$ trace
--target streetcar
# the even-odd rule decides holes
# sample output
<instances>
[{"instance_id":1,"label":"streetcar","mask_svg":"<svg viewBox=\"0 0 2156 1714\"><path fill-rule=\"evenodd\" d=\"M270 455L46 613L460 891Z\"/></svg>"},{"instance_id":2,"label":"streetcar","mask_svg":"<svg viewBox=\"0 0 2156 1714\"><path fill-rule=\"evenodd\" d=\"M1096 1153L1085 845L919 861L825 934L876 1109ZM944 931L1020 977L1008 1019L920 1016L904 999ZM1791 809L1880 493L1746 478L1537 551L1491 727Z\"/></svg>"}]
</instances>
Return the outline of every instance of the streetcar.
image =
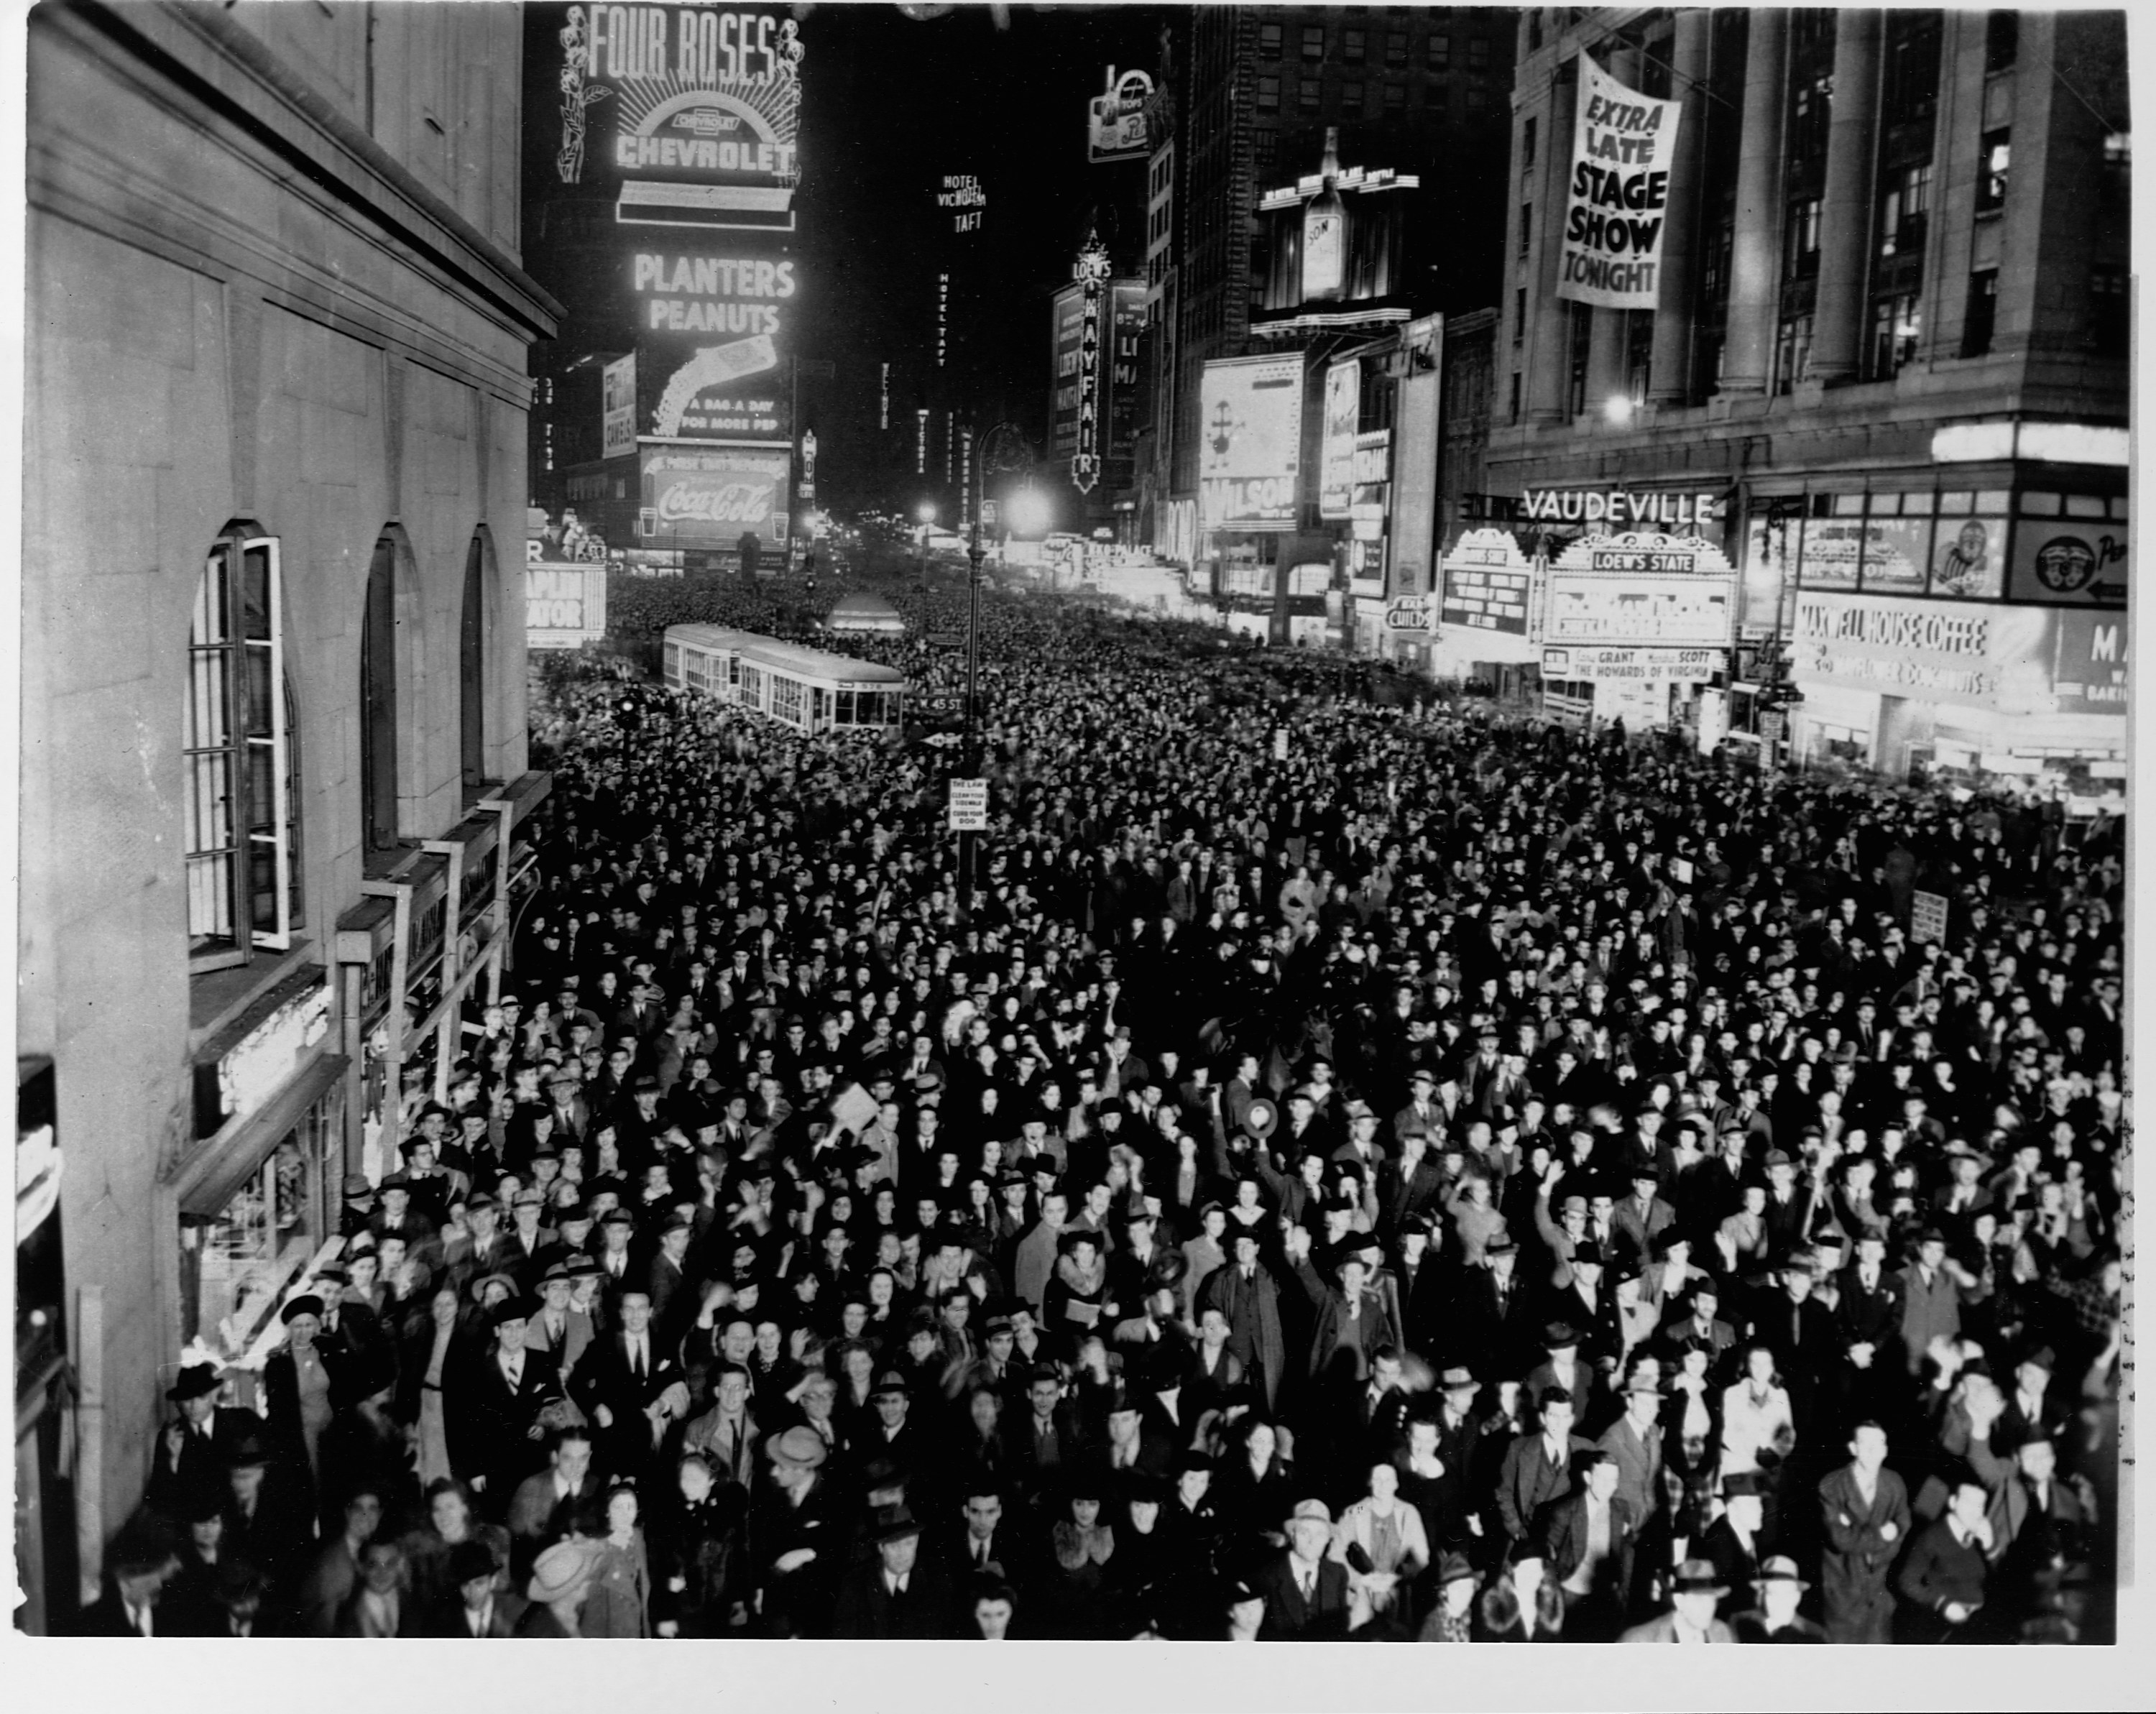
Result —
<instances>
[{"instance_id":1,"label":"streetcar","mask_svg":"<svg viewBox=\"0 0 2156 1714\"><path fill-rule=\"evenodd\" d=\"M708 624L672 624L664 633L663 677L669 687L698 691L802 731L877 731L896 736L903 730L906 680L902 672L866 660L793 644L758 634Z\"/></svg>"}]
</instances>

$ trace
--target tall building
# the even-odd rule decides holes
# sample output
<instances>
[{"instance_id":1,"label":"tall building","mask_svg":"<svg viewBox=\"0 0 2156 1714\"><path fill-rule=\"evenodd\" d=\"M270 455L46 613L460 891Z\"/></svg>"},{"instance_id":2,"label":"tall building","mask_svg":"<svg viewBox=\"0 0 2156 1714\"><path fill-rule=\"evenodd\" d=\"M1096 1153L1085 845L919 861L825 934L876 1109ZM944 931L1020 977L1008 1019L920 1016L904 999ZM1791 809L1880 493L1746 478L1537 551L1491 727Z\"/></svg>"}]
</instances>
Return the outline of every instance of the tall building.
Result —
<instances>
[{"instance_id":1,"label":"tall building","mask_svg":"<svg viewBox=\"0 0 2156 1714\"><path fill-rule=\"evenodd\" d=\"M97 1586L104 1539L144 1492L166 1388L186 1352L226 1363L233 1401L247 1403L288 1291L336 1245L343 1178L383 1175L408 1096L440 1089L465 1001L498 985L531 813L548 779L526 771L523 579L528 346L553 331L560 308L520 267L518 13L499 8L69 3L28 15L27 407L23 603L17 1372L18 1624L52 1630Z\"/></svg>"},{"instance_id":2,"label":"tall building","mask_svg":"<svg viewBox=\"0 0 2156 1714\"><path fill-rule=\"evenodd\" d=\"M1205 363L1249 353L1252 312L1260 310L1272 262L1259 203L1265 192L1316 168L1327 128L1337 128L1342 160L1389 168L1420 179L1400 293L1416 311L1467 311L1493 301L1498 229L1517 12L1486 7L1221 7L1197 8L1178 23L1167 69L1175 135L1165 192L1178 237L1173 259L1173 365L1161 367L1169 395L1156 407L1154 543L1180 558L1196 559L1199 394Z\"/></svg>"},{"instance_id":3,"label":"tall building","mask_svg":"<svg viewBox=\"0 0 2156 1714\"><path fill-rule=\"evenodd\" d=\"M1622 517L1672 521L1735 567L1738 651L1731 682L1738 735L1903 772L1912 766L2025 775L2048 767L2123 773L2128 538L2127 461L2130 139L2124 14L2108 13L1537 8L1521 20L1497 377L1485 495L1464 496L1457 527L1502 526L1546 555ZM1675 104L1666 179L1628 169L1648 158L1639 97ZM1596 285L1643 300L1638 308L1579 300ZM1566 695L1606 705L1614 686L1577 681ZM1583 105L1595 158L1574 154ZM1801 697L1783 716L1783 659ZM1681 712L1698 674L1661 711ZM1581 85L1608 75L1627 94Z\"/></svg>"}]
</instances>

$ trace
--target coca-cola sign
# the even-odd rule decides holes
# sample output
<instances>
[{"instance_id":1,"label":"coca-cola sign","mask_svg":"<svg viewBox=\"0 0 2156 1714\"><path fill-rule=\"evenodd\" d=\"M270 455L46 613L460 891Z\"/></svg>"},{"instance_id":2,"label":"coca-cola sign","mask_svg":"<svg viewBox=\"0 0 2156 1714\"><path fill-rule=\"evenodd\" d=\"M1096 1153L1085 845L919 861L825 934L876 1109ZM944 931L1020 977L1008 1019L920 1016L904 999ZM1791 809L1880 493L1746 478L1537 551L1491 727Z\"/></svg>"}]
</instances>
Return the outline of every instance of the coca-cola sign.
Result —
<instances>
[{"instance_id":1,"label":"coca-cola sign","mask_svg":"<svg viewBox=\"0 0 2156 1714\"><path fill-rule=\"evenodd\" d=\"M682 479L666 486L660 495L656 513L662 526L693 520L710 523L732 523L752 527L766 522L773 513L773 494L769 485L747 482L729 482L714 485L695 479Z\"/></svg>"},{"instance_id":2,"label":"coca-cola sign","mask_svg":"<svg viewBox=\"0 0 2156 1714\"><path fill-rule=\"evenodd\" d=\"M642 509L649 521L646 547L733 547L743 533L753 532L768 544L786 537L791 463L788 451L691 446L646 447L641 449Z\"/></svg>"}]
</instances>

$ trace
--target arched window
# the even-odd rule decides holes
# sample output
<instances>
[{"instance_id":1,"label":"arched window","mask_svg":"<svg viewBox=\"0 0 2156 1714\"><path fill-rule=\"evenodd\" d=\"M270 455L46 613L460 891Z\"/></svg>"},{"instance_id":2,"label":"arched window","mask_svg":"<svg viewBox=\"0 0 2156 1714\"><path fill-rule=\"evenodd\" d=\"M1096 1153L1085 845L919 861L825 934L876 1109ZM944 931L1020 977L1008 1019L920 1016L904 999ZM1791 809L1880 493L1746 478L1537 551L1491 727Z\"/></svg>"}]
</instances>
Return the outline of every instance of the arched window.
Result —
<instances>
[{"instance_id":1,"label":"arched window","mask_svg":"<svg viewBox=\"0 0 2156 1714\"><path fill-rule=\"evenodd\" d=\"M490 557L484 531L474 535L468 553L463 598L460 636L460 745L462 782L468 788L485 783L485 663L490 629L486 598Z\"/></svg>"},{"instance_id":2,"label":"arched window","mask_svg":"<svg viewBox=\"0 0 2156 1714\"><path fill-rule=\"evenodd\" d=\"M366 593L361 652L361 780L364 848L369 854L393 849L398 839L397 570L397 544L387 536L377 540Z\"/></svg>"},{"instance_id":3,"label":"arched window","mask_svg":"<svg viewBox=\"0 0 2156 1714\"><path fill-rule=\"evenodd\" d=\"M303 918L298 721L285 658L279 541L251 526L235 525L211 549L198 588L190 629L188 692L183 721L186 865L191 962L200 970L244 962L254 948L287 949Z\"/></svg>"}]
</instances>

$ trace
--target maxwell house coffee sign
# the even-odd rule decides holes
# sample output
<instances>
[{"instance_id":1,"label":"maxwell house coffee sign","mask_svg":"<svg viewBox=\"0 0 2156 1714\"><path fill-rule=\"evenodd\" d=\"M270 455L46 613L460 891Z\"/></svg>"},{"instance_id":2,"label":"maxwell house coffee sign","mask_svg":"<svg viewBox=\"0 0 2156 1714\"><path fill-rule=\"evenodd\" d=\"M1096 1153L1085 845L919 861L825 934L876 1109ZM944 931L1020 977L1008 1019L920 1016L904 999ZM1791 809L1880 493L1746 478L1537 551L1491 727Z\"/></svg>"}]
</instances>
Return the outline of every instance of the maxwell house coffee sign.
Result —
<instances>
[{"instance_id":1,"label":"maxwell house coffee sign","mask_svg":"<svg viewBox=\"0 0 2156 1714\"><path fill-rule=\"evenodd\" d=\"M790 450L648 446L642 449L639 529L649 545L733 547L743 533L754 533L766 544L784 541L788 529L787 503L791 470Z\"/></svg>"},{"instance_id":2,"label":"maxwell house coffee sign","mask_svg":"<svg viewBox=\"0 0 2156 1714\"><path fill-rule=\"evenodd\" d=\"M557 77L562 136L556 170L566 184L618 178L617 221L624 224L793 231L799 171L798 136L803 44L796 21L778 9L645 4L601 4L564 8Z\"/></svg>"}]
</instances>

